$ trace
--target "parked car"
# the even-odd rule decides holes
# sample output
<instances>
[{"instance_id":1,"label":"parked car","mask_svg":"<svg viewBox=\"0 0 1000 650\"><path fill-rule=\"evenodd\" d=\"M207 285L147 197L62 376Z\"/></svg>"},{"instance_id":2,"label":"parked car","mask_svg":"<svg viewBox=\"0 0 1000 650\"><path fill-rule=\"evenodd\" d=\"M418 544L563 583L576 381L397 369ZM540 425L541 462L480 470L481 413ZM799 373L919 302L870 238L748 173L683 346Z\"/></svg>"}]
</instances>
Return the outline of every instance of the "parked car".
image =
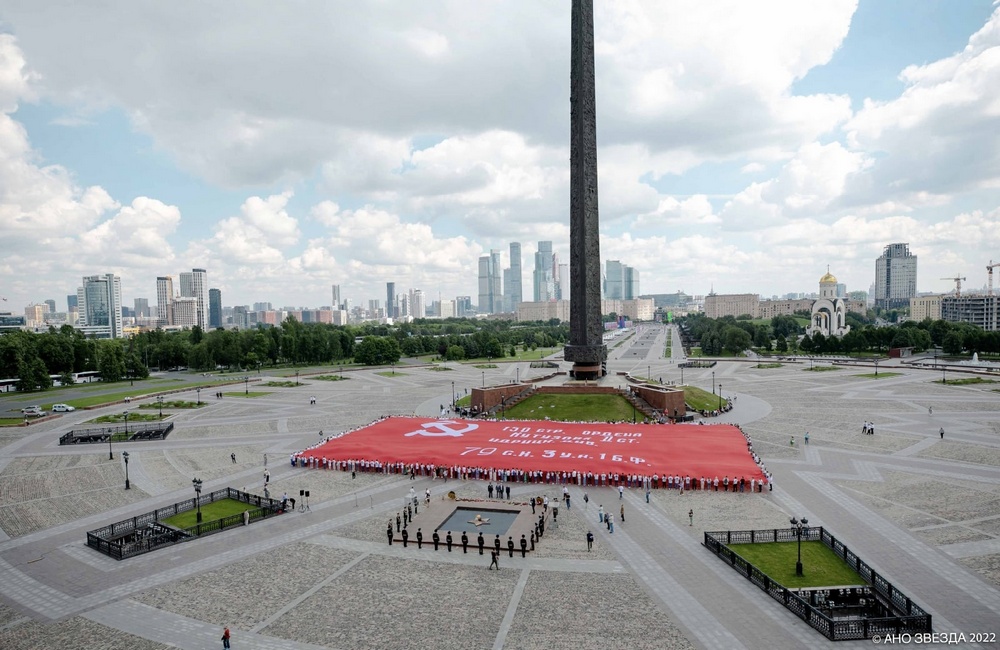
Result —
<instances>
[{"instance_id":1,"label":"parked car","mask_svg":"<svg viewBox=\"0 0 1000 650\"><path fill-rule=\"evenodd\" d=\"M29 414L29 413L42 410L39 405L29 405L29 406L22 408L21 411L22 414Z\"/></svg>"},{"instance_id":2,"label":"parked car","mask_svg":"<svg viewBox=\"0 0 1000 650\"><path fill-rule=\"evenodd\" d=\"M38 407L30 407L28 408L22 409L22 414L26 416L38 417L46 415L46 412L42 410Z\"/></svg>"},{"instance_id":3,"label":"parked car","mask_svg":"<svg viewBox=\"0 0 1000 650\"><path fill-rule=\"evenodd\" d=\"M55 404L51 407L53 412L70 412L75 411L75 407L67 404Z\"/></svg>"}]
</instances>

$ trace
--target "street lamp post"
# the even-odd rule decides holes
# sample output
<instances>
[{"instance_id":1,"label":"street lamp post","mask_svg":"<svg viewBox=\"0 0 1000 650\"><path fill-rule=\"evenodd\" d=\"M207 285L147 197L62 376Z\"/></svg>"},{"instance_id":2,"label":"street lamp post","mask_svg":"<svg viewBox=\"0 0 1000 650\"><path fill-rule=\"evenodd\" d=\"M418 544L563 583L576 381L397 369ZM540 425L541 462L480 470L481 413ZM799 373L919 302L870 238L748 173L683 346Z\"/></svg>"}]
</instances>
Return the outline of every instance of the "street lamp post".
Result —
<instances>
[{"instance_id":1,"label":"street lamp post","mask_svg":"<svg viewBox=\"0 0 1000 650\"><path fill-rule=\"evenodd\" d=\"M942 365L942 383L945 384L947 383L946 378L946 367Z\"/></svg>"},{"instance_id":2,"label":"street lamp post","mask_svg":"<svg viewBox=\"0 0 1000 650\"><path fill-rule=\"evenodd\" d=\"M483 370L482 373L482 385L484 389L485 387L485 370Z\"/></svg>"},{"instance_id":3,"label":"street lamp post","mask_svg":"<svg viewBox=\"0 0 1000 650\"><path fill-rule=\"evenodd\" d=\"M651 375L651 367L649 364L647 367L647 381L651 383L652 382Z\"/></svg>"},{"instance_id":4,"label":"street lamp post","mask_svg":"<svg viewBox=\"0 0 1000 650\"><path fill-rule=\"evenodd\" d=\"M109 427L108 431L109 453L109 460L113 460L112 443L114 429ZM25 419L27 425L27 415Z\"/></svg>"},{"instance_id":5,"label":"street lamp post","mask_svg":"<svg viewBox=\"0 0 1000 650\"><path fill-rule=\"evenodd\" d=\"M128 435L128 423L129 411L127 410L122 413L124 418L126 439Z\"/></svg>"},{"instance_id":6,"label":"street lamp post","mask_svg":"<svg viewBox=\"0 0 1000 650\"><path fill-rule=\"evenodd\" d=\"M681 384L683 387L684 383L683 376L684 368L683 366L680 367L681 373Z\"/></svg>"},{"instance_id":7,"label":"street lamp post","mask_svg":"<svg viewBox=\"0 0 1000 650\"><path fill-rule=\"evenodd\" d=\"M505 406L506 396L502 396L501 401L501 409L502 413L501 415L501 419L505 419Z\"/></svg>"},{"instance_id":8,"label":"street lamp post","mask_svg":"<svg viewBox=\"0 0 1000 650\"><path fill-rule=\"evenodd\" d=\"M200 407L201 402L200 401L200 393L201 389L199 386L197 389L196 387L197 397L197 403Z\"/></svg>"},{"instance_id":9,"label":"street lamp post","mask_svg":"<svg viewBox=\"0 0 1000 650\"><path fill-rule=\"evenodd\" d=\"M245 385L245 396L248 397L248 385L249 377L245 375L244 379Z\"/></svg>"},{"instance_id":10,"label":"street lamp post","mask_svg":"<svg viewBox=\"0 0 1000 650\"><path fill-rule=\"evenodd\" d=\"M712 379L713 395L715 392L715 373L716 372L712 371Z\"/></svg>"},{"instance_id":11,"label":"street lamp post","mask_svg":"<svg viewBox=\"0 0 1000 650\"><path fill-rule=\"evenodd\" d=\"M721 412L722 408L722 390L721 381L719 384L719 409Z\"/></svg>"},{"instance_id":12,"label":"street lamp post","mask_svg":"<svg viewBox=\"0 0 1000 650\"><path fill-rule=\"evenodd\" d=\"M452 408L454 409L456 405L455 388L455 383L453 380L451 383L452 400L451 401Z\"/></svg>"},{"instance_id":13,"label":"street lamp post","mask_svg":"<svg viewBox=\"0 0 1000 650\"><path fill-rule=\"evenodd\" d=\"M803 575L803 567L801 559L801 539L804 528L808 529L808 520L804 517L800 520L793 517L790 522L796 534L798 545L798 554L796 566L796 575L801 577Z\"/></svg>"},{"instance_id":14,"label":"street lamp post","mask_svg":"<svg viewBox=\"0 0 1000 650\"><path fill-rule=\"evenodd\" d=\"M296 378L296 386L300 385L299 384L299 371L297 370L295 374Z\"/></svg>"},{"instance_id":15,"label":"street lamp post","mask_svg":"<svg viewBox=\"0 0 1000 650\"><path fill-rule=\"evenodd\" d=\"M340 365L339 368L339 377L342 381L343 377L343 372L342 365Z\"/></svg>"},{"instance_id":16,"label":"street lamp post","mask_svg":"<svg viewBox=\"0 0 1000 650\"><path fill-rule=\"evenodd\" d=\"M157 401L159 410L159 417L162 421L162 414L163 396L161 395L157 397Z\"/></svg>"},{"instance_id":17,"label":"street lamp post","mask_svg":"<svg viewBox=\"0 0 1000 650\"><path fill-rule=\"evenodd\" d=\"M203 482L200 478L194 478L192 482L194 489L196 493L196 505L197 511L196 520L199 525L202 521L202 514L200 508L200 496L202 488Z\"/></svg>"},{"instance_id":18,"label":"street lamp post","mask_svg":"<svg viewBox=\"0 0 1000 650\"><path fill-rule=\"evenodd\" d=\"M518 384L520 383L519 378L519 367L517 367L515 368L516 372L516 380Z\"/></svg>"},{"instance_id":19,"label":"street lamp post","mask_svg":"<svg viewBox=\"0 0 1000 650\"><path fill-rule=\"evenodd\" d=\"M125 462L125 471L126 475L125 484L125 488L126 490L130 489L130 484L128 470L129 452L123 450L122 455Z\"/></svg>"},{"instance_id":20,"label":"street lamp post","mask_svg":"<svg viewBox=\"0 0 1000 650\"><path fill-rule=\"evenodd\" d=\"M875 358L874 362L875 368L875 376L877 379L878 373L878 362L879 362L878 358Z\"/></svg>"}]
</instances>

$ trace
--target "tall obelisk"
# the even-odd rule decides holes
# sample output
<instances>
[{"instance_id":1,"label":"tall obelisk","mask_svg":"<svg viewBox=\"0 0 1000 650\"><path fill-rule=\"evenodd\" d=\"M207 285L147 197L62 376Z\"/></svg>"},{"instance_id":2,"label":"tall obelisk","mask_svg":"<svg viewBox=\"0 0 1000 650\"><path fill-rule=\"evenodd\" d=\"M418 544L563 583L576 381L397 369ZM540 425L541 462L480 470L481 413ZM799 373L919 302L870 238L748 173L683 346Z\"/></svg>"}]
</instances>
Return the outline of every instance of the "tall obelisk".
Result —
<instances>
[{"instance_id":1,"label":"tall obelisk","mask_svg":"<svg viewBox=\"0 0 1000 650\"><path fill-rule=\"evenodd\" d=\"M603 340L603 327L601 315L601 287L598 198L593 11L593 0L573 0L571 26L571 99L570 262L571 288L570 321L570 343L564 347L564 359L573 362L572 376L578 379L594 379L602 376L602 366L608 355Z\"/></svg>"}]
</instances>

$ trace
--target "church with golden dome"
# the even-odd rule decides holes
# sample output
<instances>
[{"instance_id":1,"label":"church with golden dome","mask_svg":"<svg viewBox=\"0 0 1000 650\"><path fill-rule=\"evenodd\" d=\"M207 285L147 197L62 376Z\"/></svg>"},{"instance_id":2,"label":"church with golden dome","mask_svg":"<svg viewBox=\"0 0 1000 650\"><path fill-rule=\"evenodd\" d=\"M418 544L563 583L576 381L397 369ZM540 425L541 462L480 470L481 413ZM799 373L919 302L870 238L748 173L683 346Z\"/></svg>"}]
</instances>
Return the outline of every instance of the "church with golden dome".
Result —
<instances>
[{"instance_id":1,"label":"church with golden dome","mask_svg":"<svg viewBox=\"0 0 1000 650\"><path fill-rule=\"evenodd\" d=\"M846 322L847 306L843 298L837 297L837 279L829 271L829 266L827 272L819 279L819 299L813 303L811 311L811 323L806 331L806 335L822 334L826 337L842 337L850 331L850 326Z\"/></svg>"}]
</instances>

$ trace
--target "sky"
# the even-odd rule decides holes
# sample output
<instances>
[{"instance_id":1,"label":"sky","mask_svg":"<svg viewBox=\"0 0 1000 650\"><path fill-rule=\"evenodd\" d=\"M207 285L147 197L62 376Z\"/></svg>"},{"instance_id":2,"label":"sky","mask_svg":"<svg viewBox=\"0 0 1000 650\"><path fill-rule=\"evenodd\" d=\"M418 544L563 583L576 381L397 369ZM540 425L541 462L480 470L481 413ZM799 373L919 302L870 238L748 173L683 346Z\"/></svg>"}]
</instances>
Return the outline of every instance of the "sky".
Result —
<instances>
[{"instance_id":1,"label":"sky","mask_svg":"<svg viewBox=\"0 0 1000 650\"><path fill-rule=\"evenodd\" d=\"M155 278L203 267L228 306L266 301L278 306L329 306L332 283L357 304L385 297L385 282L423 290L431 300L477 294L478 257L498 248L507 267L509 242L520 241L527 300L537 241L550 240L561 261L569 261L569 82L570 2L424 0L269 2L4 0L0 8L0 299L0 312L53 298L61 311L84 275L120 274L125 305L142 296L155 303ZM852 290L868 290L883 246L904 241L918 257L918 291L953 290L951 277L964 276L963 288L986 286L986 265L1000 255L1000 5L986 0L764 0L595 0L598 153L602 261L619 260L640 272L641 293L780 293L816 291L827 268Z\"/></svg>"}]
</instances>

